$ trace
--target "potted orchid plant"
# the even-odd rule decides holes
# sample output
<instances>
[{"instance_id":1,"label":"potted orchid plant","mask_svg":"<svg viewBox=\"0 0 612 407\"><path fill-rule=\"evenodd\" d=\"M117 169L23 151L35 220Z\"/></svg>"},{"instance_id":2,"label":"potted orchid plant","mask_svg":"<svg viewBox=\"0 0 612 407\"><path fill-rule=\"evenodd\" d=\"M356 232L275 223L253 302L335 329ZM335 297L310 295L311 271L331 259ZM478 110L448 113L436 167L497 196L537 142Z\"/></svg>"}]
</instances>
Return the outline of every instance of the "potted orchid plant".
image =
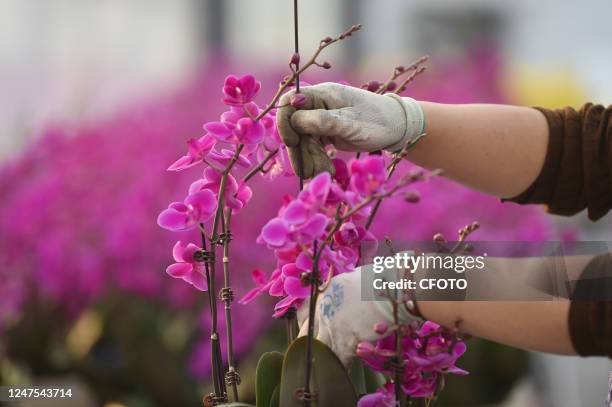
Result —
<instances>
[{"instance_id":1,"label":"potted orchid plant","mask_svg":"<svg viewBox=\"0 0 612 407\"><path fill-rule=\"evenodd\" d=\"M285 196L276 218L262 222L262 229L256 243L270 249L277 267L268 275L256 268L251 274L256 286L239 301L245 305L264 292L279 299L271 316L285 320L289 345L286 353L270 352L261 356L256 373L256 406L338 405L383 406L407 405L408 399L430 406L443 387L445 374L466 374L454 364L467 348L456 330L448 330L432 322L401 324L396 314L402 300L392 298L395 322L392 326L378 324L372 328L385 337L375 343L361 342L356 350L362 361L347 371L329 347L313 338L313 324L309 323L307 335L296 339L296 309L306 306L312 322L317 297L335 275L353 272L365 257L365 246L372 247L382 238L373 234L370 228L384 200L400 196L410 203L420 199L410 187L437 174L417 170L399 177L393 175L412 144L408 144L397 154L373 154L346 158L327 148L335 173L322 173L309 180L299 179L300 193ZM194 289L208 293L211 321L211 380L214 391L204 396L204 405L240 404L238 387L241 382L233 352L232 303L234 299L231 282L237 275L231 272L231 246L233 222L239 221L240 213L255 192L248 183L255 177L263 177L271 181L280 176L293 176L287 149L282 142L276 127L276 112L280 109L303 107L307 100L299 91L299 77L314 66L329 70L331 63L319 59L326 48L353 35L361 28L355 25L339 35L322 39L313 55L300 66L300 53L294 53L289 62L290 74L281 81L273 98L262 106L255 101L262 84L251 75L227 76L222 88L223 102L229 108L218 120L204 123L204 136L187 140L188 152L168 167L169 172L191 170L202 175L191 184L184 201L171 203L158 217L158 225L171 231L193 231L198 240L176 242L172 251L174 262L166 269L169 275L192 285ZM408 66L396 67L386 81L371 81L361 86L372 92L401 94L424 69L425 57ZM222 355L218 325L220 305L225 319L226 355ZM473 223L460 231L460 243L478 227ZM290 90L294 90L287 104L279 104L282 96ZM445 239L436 235L435 240L442 244ZM453 250L460 251L466 247L460 244Z\"/></svg>"}]
</instances>

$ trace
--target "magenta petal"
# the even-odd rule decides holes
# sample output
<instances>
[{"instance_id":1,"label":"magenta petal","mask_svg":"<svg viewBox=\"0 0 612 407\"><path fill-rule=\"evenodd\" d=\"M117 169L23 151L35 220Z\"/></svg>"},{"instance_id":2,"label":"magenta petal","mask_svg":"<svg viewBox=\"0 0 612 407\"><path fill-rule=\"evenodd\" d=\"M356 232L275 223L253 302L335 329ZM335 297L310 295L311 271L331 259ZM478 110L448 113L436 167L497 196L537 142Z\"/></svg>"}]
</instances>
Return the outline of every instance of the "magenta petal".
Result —
<instances>
[{"instance_id":1,"label":"magenta petal","mask_svg":"<svg viewBox=\"0 0 612 407\"><path fill-rule=\"evenodd\" d=\"M244 168L247 168L251 166L251 161L246 157L242 155L239 155L236 163L239 167L240 166Z\"/></svg>"},{"instance_id":2,"label":"magenta petal","mask_svg":"<svg viewBox=\"0 0 612 407\"><path fill-rule=\"evenodd\" d=\"M253 193L251 188L246 185L242 185L238 190L236 197L239 200L244 204L248 202L251 198Z\"/></svg>"},{"instance_id":3,"label":"magenta petal","mask_svg":"<svg viewBox=\"0 0 612 407\"><path fill-rule=\"evenodd\" d=\"M251 274L253 281L258 285L264 285L266 282L266 277L264 272L259 269L254 269Z\"/></svg>"},{"instance_id":4,"label":"magenta petal","mask_svg":"<svg viewBox=\"0 0 612 407\"><path fill-rule=\"evenodd\" d=\"M290 277L299 278L302 272L296 265L295 263L287 263L289 264L285 264L282 268L282 275L285 277Z\"/></svg>"},{"instance_id":5,"label":"magenta petal","mask_svg":"<svg viewBox=\"0 0 612 407\"><path fill-rule=\"evenodd\" d=\"M327 216L319 213L314 215L306 222L300 227L300 232L310 239L318 238L324 232L328 222Z\"/></svg>"},{"instance_id":6,"label":"magenta petal","mask_svg":"<svg viewBox=\"0 0 612 407\"><path fill-rule=\"evenodd\" d=\"M203 174L203 178L210 183L219 184L221 181L222 176L219 172L212 168L208 167L204 169Z\"/></svg>"},{"instance_id":7,"label":"magenta petal","mask_svg":"<svg viewBox=\"0 0 612 407\"><path fill-rule=\"evenodd\" d=\"M199 162L194 162L193 158L188 155L186 155L181 157L167 168L168 171L181 171L185 169L189 168L197 164Z\"/></svg>"},{"instance_id":8,"label":"magenta petal","mask_svg":"<svg viewBox=\"0 0 612 407\"><path fill-rule=\"evenodd\" d=\"M192 284L195 288L201 291L207 291L208 287L206 279L204 275L195 268L188 274L189 277L185 279Z\"/></svg>"},{"instance_id":9,"label":"magenta petal","mask_svg":"<svg viewBox=\"0 0 612 407\"><path fill-rule=\"evenodd\" d=\"M239 84L240 88L246 91L252 89L255 85L255 79L253 75L247 74L239 79Z\"/></svg>"},{"instance_id":10,"label":"magenta petal","mask_svg":"<svg viewBox=\"0 0 612 407\"><path fill-rule=\"evenodd\" d=\"M253 300L263 292L261 287L257 287L252 289L243 296L238 302L240 304L245 305L249 303Z\"/></svg>"},{"instance_id":11,"label":"magenta petal","mask_svg":"<svg viewBox=\"0 0 612 407\"><path fill-rule=\"evenodd\" d=\"M187 214L183 212L179 212L173 209L165 209L158 217L157 222L159 226L168 230L172 231L176 231L185 229L189 226L188 223L188 218Z\"/></svg>"},{"instance_id":12,"label":"magenta petal","mask_svg":"<svg viewBox=\"0 0 612 407\"><path fill-rule=\"evenodd\" d=\"M300 224L306 221L308 214L308 209L306 205L300 201L293 201L288 205L283 213L283 218L290 224Z\"/></svg>"},{"instance_id":13,"label":"magenta petal","mask_svg":"<svg viewBox=\"0 0 612 407\"><path fill-rule=\"evenodd\" d=\"M193 263L195 262L194 257L195 253L202 249L199 248L199 247L192 243L190 243L184 248L183 253L183 258L184 258L186 262Z\"/></svg>"},{"instance_id":14,"label":"magenta petal","mask_svg":"<svg viewBox=\"0 0 612 407\"><path fill-rule=\"evenodd\" d=\"M451 366L451 367L447 369L447 372L460 375L469 375L469 372L465 370L455 366Z\"/></svg>"},{"instance_id":15,"label":"magenta petal","mask_svg":"<svg viewBox=\"0 0 612 407\"><path fill-rule=\"evenodd\" d=\"M237 122L240 119L244 116L243 112L239 111L230 110L225 112L221 115L221 122L227 126L230 130L234 129Z\"/></svg>"},{"instance_id":16,"label":"magenta petal","mask_svg":"<svg viewBox=\"0 0 612 407\"><path fill-rule=\"evenodd\" d=\"M180 202L171 202L173 203L169 204L168 209L172 209L177 211L180 212L187 212L188 208L184 203Z\"/></svg>"},{"instance_id":17,"label":"magenta petal","mask_svg":"<svg viewBox=\"0 0 612 407\"><path fill-rule=\"evenodd\" d=\"M228 87L235 87L238 85L239 81L238 77L232 74L231 74L227 76L224 81L224 85Z\"/></svg>"},{"instance_id":18,"label":"magenta petal","mask_svg":"<svg viewBox=\"0 0 612 407\"><path fill-rule=\"evenodd\" d=\"M285 244L287 240L288 234L288 230L287 226L283 220L279 218L275 218L271 220L263 227L261 235L264 241L269 245L279 247Z\"/></svg>"},{"instance_id":19,"label":"magenta petal","mask_svg":"<svg viewBox=\"0 0 612 407\"><path fill-rule=\"evenodd\" d=\"M188 190L189 195L190 194L193 194L202 189L203 185L207 182L205 180L201 179L199 179L191 184Z\"/></svg>"},{"instance_id":20,"label":"magenta petal","mask_svg":"<svg viewBox=\"0 0 612 407\"><path fill-rule=\"evenodd\" d=\"M277 318L285 314L288 309L293 306L298 307L303 301L303 299L299 298L290 297L286 297L280 301L275 305L275 311L273 315L274 318Z\"/></svg>"},{"instance_id":21,"label":"magenta petal","mask_svg":"<svg viewBox=\"0 0 612 407\"><path fill-rule=\"evenodd\" d=\"M205 135L199 138L198 141L200 151L207 151L213 148L216 143L216 142L215 138L211 135L209 134L205 134Z\"/></svg>"},{"instance_id":22,"label":"magenta petal","mask_svg":"<svg viewBox=\"0 0 612 407\"><path fill-rule=\"evenodd\" d=\"M249 102L242 106L244 113L251 117L256 117L259 113L259 109L257 105L253 102Z\"/></svg>"},{"instance_id":23,"label":"magenta petal","mask_svg":"<svg viewBox=\"0 0 612 407\"><path fill-rule=\"evenodd\" d=\"M204 125L205 130L217 138L224 141L228 139L232 135L232 131L224 123L218 122L211 122Z\"/></svg>"},{"instance_id":24,"label":"magenta petal","mask_svg":"<svg viewBox=\"0 0 612 407\"><path fill-rule=\"evenodd\" d=\"M297 267L298 268L303 271L311 271L313 268L313 261L311 257L305 253L300 253L297 258L295 263Z\"/></svg>"},{"instance_id":25,"label":"magenta petal","mask_svg":"<svg viewBox=\"0 0 612 407\"><path fill-rule=\"evenodd\" d=\"M302 284L301 280L298 278L290 277L284 280L284 288L287 294L290 296L298 298L307 298L310 294L310 286L306 285L306 286Z\"/></svg>"},{"instance_id":26,"label":"magenta petal","mask_svg":"<svg viewBox=\"0 0 612 407\"><path fill-rule=\"evenodd\" d=\"M283 283L282 277L281 279L280 276L277 278L273 279L268 292L269 292L270 296L281 296L285 295Z\"/></svg>"},{"instance_id":27,"label":"magenta petal","mask_svg":"<svg viewBox=\"0 0 612 407\"><path fill-rule=\"evenodd\" d=\"M384 394L379 391L375 393L364 395L358 402L357 407L392 407L394 404L392 400Z\"/></svg>"},{"instance_id":28,"label":"magenta petal","mask_svg":"<svg viewBox=\"0 0 612 407\"><path fill-rule=\"evenodd\" d=\"M321 203L325 201L329 192L331 184L331 175L327 172L323 172L315 177L308 186L308 188L311 192L317 199Z\"/></svg>"},{"instance_id":29,"label":"magenta petal","mask_svg":"<svg viewBox=\"0 0 612 407\"><path fill-rule=\"evenodd\" d=\"M237 122L236 131L236 135L241 143L246 144L256 144L262 141L264 136L265 130L261 123L255 121L249 118L242 118Z\"/></svg>"},{"instance_id":30,"label":"magenta petal","mask_svg":"<svg viewBox=\"0 0 612 407\"><path fill-rule=\"evenodd\" d=\"M212 215L217 205L217 198L215 194L211 191L207 189L204 189L188 196L185 200L185 205L190 205L198 211L200 215L198 219L199 221L203 222L209 219Z\"/></svg>"},{"instance_id":31,"label":"magenta petal","mask_svg":"<svg viewBox=\"0 0 612 407\"><path fill-rule=\"evenodd\" d=\"M182 245L181 241L177 241L173 247L172 254L173 252L173 257L176 262L183 262L185 261L184 256L184 248Z\"/></svg>"},{"instance_id":32,"label":"magenta petal","mask_svg":"<svg viewBox=\"0 0 612 407\"><path fill-rule=\"evenodd\" d=\"M175 263L167 267L166 272L171 276L175 278L182 278L192 271L193 267L191 264L187 263Z\"/></svg>"}]
</instances>

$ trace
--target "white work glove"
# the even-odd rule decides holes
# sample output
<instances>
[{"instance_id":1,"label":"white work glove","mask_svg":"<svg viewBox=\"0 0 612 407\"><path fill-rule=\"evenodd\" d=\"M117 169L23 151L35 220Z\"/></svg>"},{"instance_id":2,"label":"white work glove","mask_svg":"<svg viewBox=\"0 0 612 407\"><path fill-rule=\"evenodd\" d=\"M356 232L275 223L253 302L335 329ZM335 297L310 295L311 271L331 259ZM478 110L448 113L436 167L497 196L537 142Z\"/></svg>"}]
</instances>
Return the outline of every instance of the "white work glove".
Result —
<instances>
[{"instance_id":1,"label":"white work glove","mask_svg":"<svg viewBox=\"0 0 612 407\"><path fill-rule=\"evenodd\" d=\"M355 271L335 276L325 291L319 294L316 307L314 331L315 337L330 347L337 355L346 367L355 355L358 343L364 341L374 341L392 333L391 329L383 333L377 333L374 325L382 323L391 328L394 324L392 306L390 301L362 301L361 276L362 269L358 267ZM308 332L308 322L309 302L305 301L299 309L297 315L300 328L299 336L305 336ZM397 311L400 323L409 323L418 319L406 311L405 307L400 306ZM372 287L368 298L375 298L370 294L374 291Z\"/></svg>"},{"instance_id":2,"label":"white work glove","mask_svg":"<svg viewBox=\"0 0 612 407\"><path fill-rule=\"evenodd\" d=\"M289 151L294 170L299 176L298 155L301 146L304 177L308 178L324 171L334 172L329 159L323 149L323 145L330 143L340 150L358 152L369 152L383 150L394 152L400 151L405 145L418 139L423 133L425 125L425 118L421 106L413 99L392 94L381 95L359 88L333 83L323 83L301 88L301 93L307 98L299 110L290 105L294 91L286 93L280 100L281 107L277 114L277 126L280 134Z\"/></svg>"}]
</instances>

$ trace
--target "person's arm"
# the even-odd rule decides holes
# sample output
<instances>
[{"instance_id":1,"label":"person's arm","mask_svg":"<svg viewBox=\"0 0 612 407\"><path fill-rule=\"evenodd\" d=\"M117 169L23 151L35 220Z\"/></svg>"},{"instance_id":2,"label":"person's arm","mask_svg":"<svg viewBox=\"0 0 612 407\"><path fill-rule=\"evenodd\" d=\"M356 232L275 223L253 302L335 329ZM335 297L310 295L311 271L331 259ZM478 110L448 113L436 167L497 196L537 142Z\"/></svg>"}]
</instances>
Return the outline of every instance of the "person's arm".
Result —
<instances>
[{"instance_id":1,"label":"person's arm","mask_svg":"<svg viewBox=\"0 0 612 407\"><path fill-rule=\"evenodd\" d=\"M540 112L531 108L513 106L476 104L472 105L453 105L424 102L419 102L425 114L426 120L425 136L408 152L407 159L428 169L442 169L443 175L470 187L501 198L510 198L518 195L527 189L540 173L546 155L549 131L545 116Z\"/></svg>"},{"instance_id":2,"label":"person's arm","mask_svg":"<svg viewBox=\"0 0 612 407\"><path fill-rule=\"evenodd\" d=\"M466 275L468 286L465 293L466 301L420 301L419 298L427 298L430 292L417 288L415 295L422 317L448 327L452 327L458 323L461 330L472 335L519 348L561 354L575 354L568 324L568 315L572 293L565 291L571 281L578 281L594 256L583 255L581 256L513 258L487 258L482 271ZM436 276L436 271L423 275L427 278ZM492 301L469 301L474 299L489 299ZM559 286L559 291L553 288L554 284Z\"/></svg>"},{"instance_id":3,"label":"person's arm","mask_svg":"<svg viewBox=\"0 0 612 407\"><path fill-rule=\"evenodd\" d=\"M473 301L425 301L418 304L423 315L427 319L448 327L453 327L456 321L460 321L461 331L479 337L514 347L529 350L560 354L577 354L570 337L568 323L569 301L561 301L549 302L543 301L521 302Z\"/></svg>"},{"instance_id":4,"label":"person's arm","mask_svg":"<svg viewBox=\"0 0 612 407\"><path fill-rule=\"evenodd\" d=\"M570 256L550 262L552 258L487 258L485 270L473 278L468 277L467 298L499 298L499 301L427 301L422 299L429 295L428 291L417 289L414 296L423 317L448 328L458 327L461 332L518 348L558 354L577 354L568 317L571 302L563 298L551 301L557 295L549 295L538 281L543 281L561 270L563 279L577 280L594 256ZM393 317L390 304L385 301L364 301L361 296L372 290L367 297L373 298L376 292L371 286L362 287L362 273L371 271L361 268L352 273L341 274L332 279L331 289L342 293L340 301L325 302L325 294L320 296L316 322L317 338L330 346L346 364L354 354L358 342L366 340L370 341L380 338L373 330L373 325L380 322L393 325ZM503 301L509 291L527 298L539 298L539 301ZM306 332L305 310L301 308L299 313L302 335ZM425 270L416 270L415 277L430 277ZM594 351L599 354L607 351L601 349ZM558 264L563 261L563 267L551 266ZM325 313L321 304L325 304ZM403 317L410 319L410 314Z\"/></svg>"},{"instance_id":5,"label":"person's arm","mask_svg":"<svg viewBox=\"0 0 612 407\"><path fill-rule=\"evenodd\" d=\"M333 143L339 150L369 152L379 150L397 152L408 143L417 142L407 159L426 167L443 169L445 176L482 191L521 204L546 204L549 212L562 215L572 215L586 208L590 219L597 220L606 214L612 207L612 107L586 104L579 112L569 107L557 110L495 105L455 105L418 102L411 98L377 94L332 82L301 88L308 101L298 110L290 106L280 108L277 117L278 129L289 151L295 169L301 158L306 178L322 171L334 171L323 149L323 143ZM290 98L288 93L280 103L286 106Z\"/></svg>"}]
</instances>

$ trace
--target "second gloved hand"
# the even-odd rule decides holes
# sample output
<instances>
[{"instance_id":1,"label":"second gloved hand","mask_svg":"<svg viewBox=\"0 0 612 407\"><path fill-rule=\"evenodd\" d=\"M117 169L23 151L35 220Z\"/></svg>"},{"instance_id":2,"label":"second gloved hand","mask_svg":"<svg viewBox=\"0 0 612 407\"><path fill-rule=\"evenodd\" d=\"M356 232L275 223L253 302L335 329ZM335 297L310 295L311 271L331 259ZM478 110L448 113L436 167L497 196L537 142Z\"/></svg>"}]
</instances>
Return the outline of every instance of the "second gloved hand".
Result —
<instances>
[{"instance_id":1,"label":"second gloved hand","mask_svg":"<svg viewBox=\"0 0 612 407\"><path fill-rule=\"evenodd\" d=\"M332 171L332 166L323 149L323 145L331 143L339 150L358 152L368 152L380 150L395 152L400 150L408 143L415 140L423 133L425 120L421 106L413 99L400 97L393 94L381 95L358 88L334 83L324 83L305 87L300 90L306 97L306 102L297 110L289 104L294 91L286 93L279 102L283 107L277 112L277 126L283 140L288 147L294 171L299 174L299 157L300 151L304 177L309 178L323 171Z\"/></svg>"},{"instance_id":2,"label":"second gloved hand","mask_svg":"<svg viewBox=\"0 0 612 407\"><path fill-rule=\"evenodd\" d=\"M364 341L375 341L391 333L391 330L383 334L374 331L375 324L381 323L390 326L394 325L392 306L389 300L372 301L362 300L361 277L362 269L358 267L355 271L334 276L325 291L319 294L315 309L314 336L327 345L335 352L344 365L348 365L355 355L358 343ZM300 327L299 337L308 334L308 321L309 303L307 300L298 310L298 323ZM409 323L416 318L400 308L399 318L402 323Z\"/></svg>"}]
</instances>

